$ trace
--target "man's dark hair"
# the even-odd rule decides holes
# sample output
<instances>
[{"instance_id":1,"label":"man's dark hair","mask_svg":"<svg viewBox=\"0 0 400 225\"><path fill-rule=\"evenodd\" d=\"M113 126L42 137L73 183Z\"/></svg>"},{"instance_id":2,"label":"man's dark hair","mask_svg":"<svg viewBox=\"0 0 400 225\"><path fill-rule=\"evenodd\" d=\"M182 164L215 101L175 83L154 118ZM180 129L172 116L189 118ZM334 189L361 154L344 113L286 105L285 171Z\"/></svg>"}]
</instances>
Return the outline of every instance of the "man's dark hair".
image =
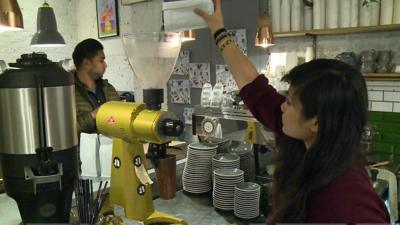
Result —
<instances>
[{"instance_id":1,"label":"man's dark hair","mask_svg":"<svg viewBox=\"0 0 400 225\"><path fill-rule=\"evenodd\" d=\"M72 55L72 56L76 69L79 69L84 59L91 59L95 57L97 55L98 51L100 51L104 49L102 44L98 41L94 39L89 38L82 41L76 46Z\"/></svg>"}]
</instances>

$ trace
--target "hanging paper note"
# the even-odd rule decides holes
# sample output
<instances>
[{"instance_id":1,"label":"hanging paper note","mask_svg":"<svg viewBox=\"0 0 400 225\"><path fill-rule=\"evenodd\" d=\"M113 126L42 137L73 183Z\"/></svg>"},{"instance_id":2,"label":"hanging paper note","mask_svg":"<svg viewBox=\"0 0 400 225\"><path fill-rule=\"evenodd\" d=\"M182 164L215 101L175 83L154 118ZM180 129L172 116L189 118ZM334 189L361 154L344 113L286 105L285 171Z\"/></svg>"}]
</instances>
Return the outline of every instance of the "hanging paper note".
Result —
<instances>
[{"instance_id":1,"label":"hanging paper note","mask_svg":"<svg viewBox=\"0 0 400 225\"><path fill-rule=\"evenodd\" d=\"M216 83L222 83L222 84L224 88L224 92L230 92L228 91L238 90L238 86L237 86L235 81L227 65L216 65Z\"/></svg>"},{"instance_id":2,"label":"hanging paper note","mask_svg":"<svg viewBox=\"0 0 400 225\"><path fill-rule=\"evenodd\" d=\"M239 48L240 49L241 49L243 53L247 55L247 45L246 30L244 29L236 29L234 30L228 30L228 32L232 37L235 41Z\"/></svg>"},{"instance_id":3,"label":"hanging paper note","mask_svg":"<svg viewBox=\"0 0 400 225\"><path fill-rule=\"evenodd\" d=\"M208 63L190 63L189 66L189 77L190 87L195 88L202 88L205 83L210 83L210 64Z\"/></svg>"},{"instance_id":4,"label":"hanging paper note","mask_svg":"<svg viewBox=\"0 0 400 225\"><path fill-rule=\"evenodd\" d=\"M190 124L191 126L192 122L192 117L194 110L193 108L184 108L183 117L184 115L185 124Z\"/></svg>"},{"instance_id":5,"label":"hanging paper note","mask_svg":"<svg viewBox=\"0 0 400 225\"><path fill-rule=\"evenodd\" d=\"M169 81L170 89L170 102L173 103L190 104L191 99L190 98L190 93L189 82L188 80L180 79L173 79Z\"/></svg>"},{"instance_id":6,"label":"hanging paper note","mask_svg":"<svg viewBox=\"0 0 400 225\"><path fill-rule=\"evenodd\" d=\"M179 55L176 63L174 69L173 74L178 75L188 75L189 73L189 72L190 52L187 50L182 50Z\"/></svg>"}]
</instances>

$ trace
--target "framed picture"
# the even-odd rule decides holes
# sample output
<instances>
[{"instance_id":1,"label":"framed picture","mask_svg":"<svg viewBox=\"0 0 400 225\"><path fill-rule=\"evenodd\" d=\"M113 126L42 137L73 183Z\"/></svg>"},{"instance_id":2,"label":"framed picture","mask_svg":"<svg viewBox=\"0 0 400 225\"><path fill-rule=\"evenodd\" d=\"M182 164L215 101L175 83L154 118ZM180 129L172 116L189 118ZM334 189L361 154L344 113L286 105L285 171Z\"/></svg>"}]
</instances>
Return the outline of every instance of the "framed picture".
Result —
<instances>
[{"instance_id":1,"label":"framed picture","mask_svg":"<svg viewBox=\"0 0 400 225\"><path fill-rule=\"evenodd\" d=\"M126 5L133 4L139 2L148 1L146 0L122 0L122 5Z\"/></svg>"},{"instance_id":2,"label":"framed picture","mask_svg":"<svg viewBox=\"0 0 400 225\"><path fill-rule=\"evenodd\" d=\"M96 0L96 8L97 20L98 34L99 38L111 37L120 35L119 34L118 15L118 8L117 1L119 0Z\"/></svg>"}]
</instances>

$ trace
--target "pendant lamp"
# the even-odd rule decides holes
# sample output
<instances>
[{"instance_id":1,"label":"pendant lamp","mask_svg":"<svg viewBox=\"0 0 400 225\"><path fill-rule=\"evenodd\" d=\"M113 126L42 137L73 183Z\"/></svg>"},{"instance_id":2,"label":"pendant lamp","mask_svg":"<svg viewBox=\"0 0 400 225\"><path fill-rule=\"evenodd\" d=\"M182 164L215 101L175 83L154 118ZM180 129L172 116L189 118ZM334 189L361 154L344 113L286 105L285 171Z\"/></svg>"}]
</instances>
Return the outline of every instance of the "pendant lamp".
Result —
<instances>
[{"instance_id":1,"label":"pendant lamp","mask_svg":"<svg viewBox=\"0 0 400 225\"><path fill-rule=\"evenodd\" d=\"M0 31L12 31L23 30L23 19L21 11L18 4L17 0L0 0Z\"/></svg>"},{"instance_id":2,"label":"pendant lamp","mask_svg":"<svg viewBox=\"0 0 400 225\"><path fill-rule=\"evenodd\" d=\"M266 13L258 17L258 27L255 41L255 45L258 46L265 48L269 47L274 45L274 39L271 27L270 19L268 15Z\"/></svg>"},{"instance_id":3,"label":"pendant lamp","mask_svg":"<svg viewBox=\"0 0 400 225\"><path fill-rule=\"evenodd\" d=\"M48 47L65 46L65 42L62 36L57 29L57 25L55 15L53 10L45 0L42 6L38 9L37 20L37 32L33 36L31 42L31 47Z\"/></svg>"},{"instance_id":4,"label":"pendant lamp","mask_svg":"<svg viewBox=\"0 0 400 225\"><path fill-rule=\"evenodd\" d=\"M187 30L183 31L182 42L186 42L195 40L196 38L196 34L194 30L190 29L191 30Z\"/></svg>"}]
</instances>

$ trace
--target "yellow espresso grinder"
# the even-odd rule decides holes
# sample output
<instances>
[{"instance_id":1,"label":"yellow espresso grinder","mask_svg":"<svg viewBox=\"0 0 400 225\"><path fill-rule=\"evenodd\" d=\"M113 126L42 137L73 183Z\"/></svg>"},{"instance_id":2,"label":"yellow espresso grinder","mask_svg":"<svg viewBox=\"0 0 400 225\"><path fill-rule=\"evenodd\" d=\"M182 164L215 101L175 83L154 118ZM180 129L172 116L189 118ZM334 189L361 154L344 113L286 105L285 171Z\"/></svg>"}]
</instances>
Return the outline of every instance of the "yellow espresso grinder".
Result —
<instances>
[{"instance_id":1,"label":"yellow espresso grinder","mask_svg":"<svg viewBox=\"0 0 400 225\"><path fill-rule=\"evenodd\" d=\"M144 103L108 102L102 105L99 109L96 120L98 131L105 135L113 137L112 164L110 192L110 203L115 215L132 222L136 221L145 224L151 224L160 222L182 224L188 224L183 220L167 214L155 211L152 199L151 188L152 182L147 173L145 165L146 160L143 147L143 143L149 143L153 155L164 155L167 144L174 138L183 132L183 124L173 113L160 109L163 101L163 88L171 74L180 50L181 42L181 33L154 32L156 33L136 33L124 35L123 42L129 61L138 80L144 88L143 95Z\"/></svg>"}]
</instances>

